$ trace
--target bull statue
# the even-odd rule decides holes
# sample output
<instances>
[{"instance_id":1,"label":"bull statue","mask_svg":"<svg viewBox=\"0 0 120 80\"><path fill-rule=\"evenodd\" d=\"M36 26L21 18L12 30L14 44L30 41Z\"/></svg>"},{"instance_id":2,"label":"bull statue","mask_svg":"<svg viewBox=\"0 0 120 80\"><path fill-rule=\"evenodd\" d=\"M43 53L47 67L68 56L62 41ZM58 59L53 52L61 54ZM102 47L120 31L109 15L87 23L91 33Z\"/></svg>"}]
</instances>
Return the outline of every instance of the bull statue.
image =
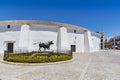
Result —
<instances>
[{"instance_id":1,"label":"bull statue","mask_svg":"<svg viewBox=\"0 0 120 80\"><path fill-rule=\"evenodd\" d=\"M39 51L41 51L41 47L42 49L43 47L45 52L47 48L49 50L51 45L54 44L53 41L49 41L46 43L41 43L40 41L39 46Z\"/></svg>"}]
</instances>

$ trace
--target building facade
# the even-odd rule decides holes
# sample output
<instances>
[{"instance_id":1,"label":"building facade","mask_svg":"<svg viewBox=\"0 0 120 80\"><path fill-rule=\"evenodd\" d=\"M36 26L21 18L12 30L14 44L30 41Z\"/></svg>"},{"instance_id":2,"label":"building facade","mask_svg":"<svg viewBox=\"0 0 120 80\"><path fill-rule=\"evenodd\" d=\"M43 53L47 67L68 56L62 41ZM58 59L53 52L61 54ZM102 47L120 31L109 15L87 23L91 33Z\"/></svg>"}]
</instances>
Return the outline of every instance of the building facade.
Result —
<instances>
[{"instance_id":1,"label":"building facade","mask_svg":"<svg viewBox=\"0 0 120 80\"><path fill-rule=\"evenodd\" d=\"M40 43L41 42L45 43L49 41L53 41L54 44L50 46L50 50L53 51L57 52L66 51L70 51L71 49L75 51L76 52L86 52L99 51L100 49L100 34L89 30L82 27L77 26L73 25L60 23L54 22L45 22L41 21L27 20L11 20L9 21L0 21L0 53L4 53L5 50L9 51L9 50L13 52L26 51L30 51L28 52L34 51L38 51L39 47L36 43Z\"/></svg>"},{"instance_id":2,"label":"building facade","mask_svg":"<svg viewBox=\"0 0 120 80\"><path fill-rule=\"evenodd\" d=\"M105 43L105 47L111 49L120 49L120 35L112 37L111 37L107 39L106 39Z\"/></svg>"}]
</instances>

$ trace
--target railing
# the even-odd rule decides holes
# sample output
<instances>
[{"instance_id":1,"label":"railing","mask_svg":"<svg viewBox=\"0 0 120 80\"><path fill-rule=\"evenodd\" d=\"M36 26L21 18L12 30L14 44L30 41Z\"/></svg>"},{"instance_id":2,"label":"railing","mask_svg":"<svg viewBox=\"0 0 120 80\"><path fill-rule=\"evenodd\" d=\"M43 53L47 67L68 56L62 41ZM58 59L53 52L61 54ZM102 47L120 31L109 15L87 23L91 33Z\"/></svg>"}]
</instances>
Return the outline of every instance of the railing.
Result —
<instances>
[{"instance_id":1,"label":"railing","mask_svg":"<svg viewBox=\"0 0 120 80\"><path fill-rule=\"evenodd\" d=\"M15 51L11 50L6 50L4 51L4 55L8 54L12 54L17 53L15 54L20 53L25 53L32 52L45 53L54 52L58 52L56 51L37 51L35 50L31 51L25 50L19 49L21 50L13 50ZM70 50L62 50L59 52L57 53L67 53L72 55L74 53Z\"/></svg>"}]
</instances>

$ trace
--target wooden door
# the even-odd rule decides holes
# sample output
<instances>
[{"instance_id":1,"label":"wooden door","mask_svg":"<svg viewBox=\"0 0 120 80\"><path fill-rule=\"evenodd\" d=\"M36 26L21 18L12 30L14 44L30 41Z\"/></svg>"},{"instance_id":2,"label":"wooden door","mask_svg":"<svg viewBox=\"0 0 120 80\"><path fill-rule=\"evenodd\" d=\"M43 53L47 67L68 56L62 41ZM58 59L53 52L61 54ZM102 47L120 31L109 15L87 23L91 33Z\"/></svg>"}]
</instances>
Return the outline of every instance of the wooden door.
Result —
<instances>
[{"instance_id":1,"label":"wooden door","mask_svg":"<svg viewBox=\"0 0 120 80\"><path fill-rule=\"evenodd\" d=\"M13 53L13 45L14 47L13 43L8 43L7 49L8 53Z\"/></svg>"},{"instance_id":2,"label":"wooden door","mask_svg":"<svg viewBox=\"0 0 120 80\"><path fill-rule=\"evenodd\" d=\"M71 52L76 52L76 45L71 45Z\"/></svg>"}]
</instances>

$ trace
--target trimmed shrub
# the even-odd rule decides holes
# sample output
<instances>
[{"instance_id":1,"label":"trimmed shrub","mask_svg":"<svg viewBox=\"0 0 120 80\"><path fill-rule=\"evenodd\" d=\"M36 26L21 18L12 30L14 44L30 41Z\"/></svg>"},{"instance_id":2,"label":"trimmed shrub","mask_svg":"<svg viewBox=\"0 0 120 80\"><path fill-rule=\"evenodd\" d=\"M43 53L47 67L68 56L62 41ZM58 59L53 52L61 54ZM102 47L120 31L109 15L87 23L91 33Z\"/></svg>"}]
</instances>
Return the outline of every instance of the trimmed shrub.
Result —
<instances>
[{"instance_id":1,"label":"trimmed shrub","mask_svg":"<svg viewBox=\"0 0 120 80\"><path fill-rule=\"evenodd\" d=\"M35 53L24 53L20 54L22 53L18 54L9 54L5 55L3 59L6 61L14 62L27 63L39 63L52 62L61 61L73 59L71 58L73 57L69 54L61 53L55 53L51 52L47 54Z\"/></svg>"}]
</instances>

